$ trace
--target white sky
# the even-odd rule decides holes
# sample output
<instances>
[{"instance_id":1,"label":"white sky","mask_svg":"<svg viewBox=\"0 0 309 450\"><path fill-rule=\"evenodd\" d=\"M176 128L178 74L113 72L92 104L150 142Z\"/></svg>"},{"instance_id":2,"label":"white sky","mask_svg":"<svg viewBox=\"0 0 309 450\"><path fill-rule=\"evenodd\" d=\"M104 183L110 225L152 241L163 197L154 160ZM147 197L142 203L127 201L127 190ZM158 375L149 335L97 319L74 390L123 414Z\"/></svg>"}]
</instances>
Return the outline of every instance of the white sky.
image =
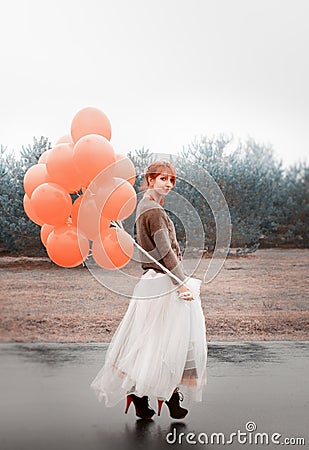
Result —
<instances>
[{"instance_id":1,"label":"white sky","mask_svg":"<svg viewBox=\"0 0 309 450\"><path fill-rule=\"evenodd\" d=\"M12 0L0 3L0 52L1 69L0 98L0 144L17 149L32 142L33 137L47 136L53 143L61 136L69 132L71 120L77 111L86 106L94 106L104 111L111 121L113 134L111 142L119 154L144 146L154 152L175 153L201 134L232 132L237 137L252 136L259 141L272 144L276 154L287 165L300 159L308 161L309 77L309 29L308 24L309 2L305 0L91 0L78 1Z\"/></svg>"}]
</instances>

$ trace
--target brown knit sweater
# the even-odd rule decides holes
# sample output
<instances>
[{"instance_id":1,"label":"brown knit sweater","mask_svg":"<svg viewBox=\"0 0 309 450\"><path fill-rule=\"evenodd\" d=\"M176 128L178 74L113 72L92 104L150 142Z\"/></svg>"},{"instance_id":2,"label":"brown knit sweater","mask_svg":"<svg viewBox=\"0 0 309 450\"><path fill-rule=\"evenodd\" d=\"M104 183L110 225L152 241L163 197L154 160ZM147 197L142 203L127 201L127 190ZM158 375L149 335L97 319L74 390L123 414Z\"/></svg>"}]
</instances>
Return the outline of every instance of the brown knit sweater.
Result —
<instances>
[{"instance_id":1,"label":"brown knit sweater","mask_svg":"<svg viewBox=\"0 0 309 450\"><path fill-rule=\"evenodd\" d=\"M146 193L137 206L136 217L137 242L142 247L164 266L181 280L183 281L187 278L183 271L182 262L182 257L177 239L174 225L172 221L168 216L163 207L153 200ZM166 273L158 265L145 255L139 252L142 268L146 270L151 268L158 272ZM172 282L176 285L180 284L171 276Z\"/></svg>"}]
</instances>

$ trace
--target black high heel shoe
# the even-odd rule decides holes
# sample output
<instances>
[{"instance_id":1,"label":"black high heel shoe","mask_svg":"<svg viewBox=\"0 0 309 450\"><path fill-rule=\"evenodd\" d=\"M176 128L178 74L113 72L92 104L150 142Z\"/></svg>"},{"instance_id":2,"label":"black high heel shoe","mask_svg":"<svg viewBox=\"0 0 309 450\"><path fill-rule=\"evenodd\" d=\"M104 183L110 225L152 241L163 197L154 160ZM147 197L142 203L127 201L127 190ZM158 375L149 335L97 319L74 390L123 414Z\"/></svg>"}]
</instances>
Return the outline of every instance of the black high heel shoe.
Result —
<instances>
[{"instance_id":1,"label":"black high heel shoe","mask_svg":"<svg viewBox=\"0 0 309 450\"><path fill-rule=\"evenodd\" d=\"M170 417L174 419L182 419L188 414L188 410L180 406L180 401L183 401L183 395L180 391L179 393L179 388L177 387L168 401L160 400L158 400L158 416L160 416L162 405L164 401L167 405L169 409Z\"/></svg>"},{"instance_id":2,"label":"black high heel shoe","mask_svg":"<svg viewBox=\"0 0 309 450\"><path fill-rule=\"evenodd\" d=\"M129 394L128 396L127 394L125 414L126 412L127 414L130 405L133 400L133 402L135 407L136 413L137 416L143 419L151 419L155 412L149 405L149 400L147 396L139 397L134 394Z\"/></svg>"}]
</instances>

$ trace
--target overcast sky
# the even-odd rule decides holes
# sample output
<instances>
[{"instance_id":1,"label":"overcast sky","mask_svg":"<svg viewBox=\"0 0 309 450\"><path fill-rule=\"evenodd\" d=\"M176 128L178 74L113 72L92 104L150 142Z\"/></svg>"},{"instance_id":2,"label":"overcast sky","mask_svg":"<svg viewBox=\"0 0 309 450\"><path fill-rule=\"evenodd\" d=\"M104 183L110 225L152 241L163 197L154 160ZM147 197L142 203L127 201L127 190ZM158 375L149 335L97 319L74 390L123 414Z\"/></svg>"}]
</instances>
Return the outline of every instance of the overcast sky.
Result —
<instances>
[{"instance_id":1,"label":"overcast sky","mask_svg":"<svg viewBox=\"0 0 309 450\"><path fill-rule=\"evenodd\" d=\"M1 3L0 47L1 51L0 144L16 149L31 142L33 137L47 136L53 144L60 136L69 132L71 120L77 111L86 106L95 106L107 113L112 125L112 143L117 153L124 153L144 146L154 152L176 153L196 137L222 132L234 133L235 137L252 136L259 141L272 144L276 155L287 165L300 159L308 161L309 77L309 29L308 24L309 2L305 0L152 0L18 1L11 0Z\"/></svg>"}]
</instances>

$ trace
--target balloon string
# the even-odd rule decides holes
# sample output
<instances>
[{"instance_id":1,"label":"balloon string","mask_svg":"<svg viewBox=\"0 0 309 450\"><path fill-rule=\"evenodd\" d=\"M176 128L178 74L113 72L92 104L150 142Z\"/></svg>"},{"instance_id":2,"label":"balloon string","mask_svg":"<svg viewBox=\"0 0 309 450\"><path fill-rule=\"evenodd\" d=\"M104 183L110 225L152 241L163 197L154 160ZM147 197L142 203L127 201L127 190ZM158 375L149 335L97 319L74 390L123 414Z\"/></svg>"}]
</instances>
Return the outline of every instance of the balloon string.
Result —
<instances>
[{"instance_id":1,"label":"balloon string","mask_svg":"<svg viewBox=\"0 0 309 450\"><path fill-rule=\"evenodd\" d=\"M157 265L162 269L171 277L175 279L178 283L182 284L185 282L181 280L158 261L144 249L136 242L132 236L128 233L134 244L141 252L152 260ZM121 221L112 221L111 223L116 227L120 229L124 230L124 228Z\"/></svg>"}]
</instances>

